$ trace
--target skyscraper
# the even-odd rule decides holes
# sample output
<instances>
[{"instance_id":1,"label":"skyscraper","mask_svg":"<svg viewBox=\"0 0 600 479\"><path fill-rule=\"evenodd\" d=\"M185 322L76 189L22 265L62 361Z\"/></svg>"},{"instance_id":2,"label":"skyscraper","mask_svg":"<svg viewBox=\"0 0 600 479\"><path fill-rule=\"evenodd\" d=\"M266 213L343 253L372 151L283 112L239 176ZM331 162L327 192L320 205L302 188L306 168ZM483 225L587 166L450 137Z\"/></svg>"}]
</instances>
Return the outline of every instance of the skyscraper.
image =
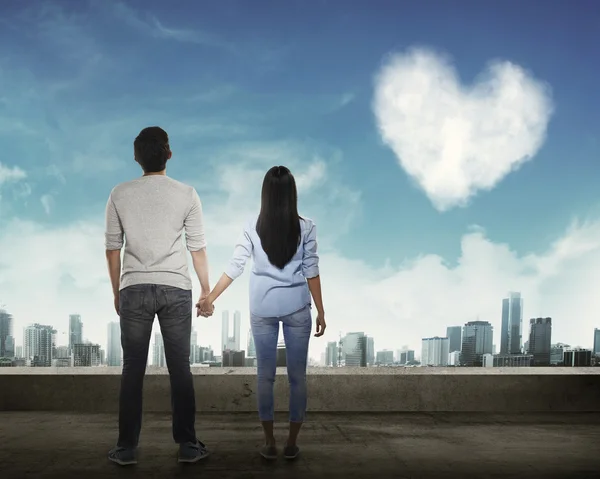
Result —
<instances>
[{"instance_id":1,"label":"skyscraper","mask_svg":"<svg viewBox=\"0 0 600 479\"><path fill-rule=\"evenodd\" d=\"M422 342L421 366L448 366L449 350L449 338L433 337L431 338L423 338Z\"/></svg>"},{"instance_id":2,"label":"skyscraper","mask_svg":"<svg viewBox=\"0 0 600 479\"><path fill-rule=\"evenodd\" d=\"M222 316L222 340L221 351L229 350L236 351L240 350L241 322L241 313L235 310L234 315L233 336L229 336L229 311L223 311Z\"/></svg>"},{"instance_id":3,"label":"skyscraper","mask_svg":"<svg viewBox=\"0 0 600 479\"><path fill-rule=\"evenodd\" d=\"M196 356L197 346L197 331L193 329L192 329L190 337L190 364L195 364L197 360Z\"/></svg>"},{"instance_id":4,"label":"skyscraper","mask_svg":"<svg viewBox=\"0 0 600 479\"><path fill-rule=\"evenodd\" d=\"M153 351L153 366L160 367L165 367L166 363L163 339L161 333L156 333L154 342Z\"/></svg>"},{"instance_id":5,"label":"skyscraper","mask_svg":"<svg viewBox=\"0 0 600 479\"><path fill-rule=\"evenodd\" d=\"M234 350L239 351L241 350L241 315L240 311L235 311L233 320L234 322L234 327L233 344Z\"/></svg>"},{"instance_id":6,"label":"skyscraper","mask_svg":"<svg viewBox=\"0 0 600 479\"><path fill-rule=\"evenodd\" d=\"M503 299L502 306L501 338L500 351L501 354L521 354L522 334L523 308L523 300L520 293L516 292L510 292L508 298Z\"/></svg>"},{"instance_id":7,"label":"skyscraper","mask_svg":"<svg viewBox=\"0 0 600 479\"><path fill-rule=\"evenodd\" d=\"M459 326L452 326L447 328L447 337L449 341L449 352L461 351L462 328Z\"/></svg>"},{"instance_id":8,"label":"skyscraper","mask_svg":"<svg viewBox=\"0 0 600 479\"><path fill-rule=\"evenodd\" d=\"M108 324L107 339L107 366L121 366L122 352L121 341L120 322L111 322Z\"/></svg>"},{"instance_id":9,"label":"skyscraper","mask_svg":"<svg viewBox=\"0 0 600 479\"><path fill-rule=\"evenodd\" d=\"M594 329L594 334L593 349L592 351L594 355L600 355L600 331L599 327Z\"/></svg>"},{"instance_id":10,"label":"skyscraper","mask_svg":"<svg viewBox=\"0 0 600 479\"><path fill-rule=\"evenodd\" d=\"M247 348L247 357L250 358L255 358L256 356L256 351L252 330L250 329L248 333Z\"/></svg>"},{"instance_id":11,"label":"skyscraper","mask_svg":"<svg viewBox=\"0 0 600 479\"><path fill-rule=\"evenodd\" d=\"M367 338L363 332L353 332L346 335L343 340L342 347L346 366L363 367L367 367Z\"/></svg>"},{"instance_id":12,"label":"skyscraper","mask_svg":"<svg viewBox=\"0 0 600 479\"><path fill-rule=\"evenodd\" d=\"M461 364L465 366L483 366L483 354L493 354L493 327L488 321L473 321L465 324L463 328L461 355Z\"/></svg>"},{"instance_id":13,"label":"skyscraper","mask_svg":"<svg viewBox=\"0 0 600 479\"><path fill-rule=\"evenodd\" d=\"M13 330L13 320L12 316L4 310L0 308L0 358L4 357L11 358L15 357L15 352Z\"/></svg>"},{"instance_id":14,"label":"skyscraper","mask_svg":"<svg viewBox=\"0 0 600 479\"><path fill-rule=\"evenodd\" d=\"M79 343L75 343L73 347L73 365L77 367L96 367L101 365L101 352L100 345L88 343L83 344Z\"/></svg>"},{"instance_id":15,"label":"skyscraper","mask_svg":"<svg viewBox=\"0 0 600 479\"><path fill-rule=\"evenodd\" d=\"M56 343L55 345L56 331L52 326L42 325L36 323L25 328L24 335L24 339L25 359L30 361L32 366L37 367L50 367L55 354Z\"/></svg>"},{"instance_id":16,"label":"skyscraper","mask_svg":"<svg viewBox=\"0 0 600 479\"><path fill-rule=\"evenodd\" d=\"M222 316L222 339L221 341L220 352L231 349L229 342L229 311L223 311Z\"/></svg>"},{"instance_id":17,"label":"skyscraper","mask_svg":"<svg viewBox=\"0 0 600 479\"><path fill-rule=\"evenodd\" d=\"M368 337L367 338L367 365L371 365L375 364L375 357L374 338L370 336Z\"/></svg>"},{"instance_id":18,"label":"skyscraper","mask_svg":"<svg viewBox=\"0 0 600 479\"><path fill-rule=\"evenodd\" d=\"M393 365L394 360L394 356L393 351L389 350L384 350L382 351L378 351L376 354L376 359L374 364L377 364L381 366L386 366Z\"/></svg>"},{"instance_id":19,"label":"skyscraper","mask_svg":"<svg viewBox=\"0 0 600 479\"><path fill-rule=\"evenodd\" d=\"M76 344L83 344L83 327L81 317L79 314L73 314L69 316L69 347L72 353L73 351L73 346Z\"/></svg>"},{"instance_id":20,"label":"skyscraper","mask_svg":"<svg viewBox=\"0 0 600 479\"><path fill-rule=\"evenodd\" d=\"M534 366L546 366L550 365L551 351L551 341L552 323L551 318L531 318L530 323L529 350L529 354L533 355Z\"/></svg>"},{"instance_id":21,"label":"skyscraper","mask_svg":"<svg viewBox=\"0 0 600 479\"><path fill-rule=\"evenodd\" d=\"M325 365L330 367L334 367L338 365L338 349L337 342L333 341L327 343L327 346L325 356Z\"/></svg>"}]
</instances>

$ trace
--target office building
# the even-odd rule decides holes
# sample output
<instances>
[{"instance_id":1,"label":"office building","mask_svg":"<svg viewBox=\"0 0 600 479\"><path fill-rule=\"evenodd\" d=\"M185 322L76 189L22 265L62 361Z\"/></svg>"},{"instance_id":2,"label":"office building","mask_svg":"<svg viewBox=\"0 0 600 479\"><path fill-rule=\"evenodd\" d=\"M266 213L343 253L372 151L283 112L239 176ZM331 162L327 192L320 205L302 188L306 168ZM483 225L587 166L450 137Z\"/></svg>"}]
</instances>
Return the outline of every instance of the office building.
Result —
<instances>
[{"instance_id":1,"label":"office building","mask_svg":"<svg viewBox=\"0 0 600 479\"><path fill-rule=\"evenodd\" d=\"M245 351L224 350L222 356L222 367L245 367Z\"/></svg>"},{"instance_id":2,"label":"office building","mask_svg":"<svg viewBox=\"0 0 600 479\"><path fill-rule=\"evenodd\" d=\"M533 355L517 354L483 354L483 367L531 367L533 364Z\"/></svg>"},{"instance_id":3,"label":"office building","mask_svg":"<svg viewBox=\"0 0 600 479\"><path fill-rule=\"evenodd\" d=\"M164 347L163 339L161 333L156 333L155 336L153 348L153 360L152 364L156 367L166 367L166 361Z\"/></svg>"},{"instance_id":4,"label":"office building","mask_svg":"<svg viewBox=\"0 0 600 479\"><path fill-rule=\"evenodd\" d=\"M15 358L18 359L22 359L23 357L23 346L16 346L15 351Z\"/></svg>"},{"instance_id":5,"label":"office building","mask_svg":"<svg viewBox=\"0 0 600 479\"><path fill-rule=\"evenodd\" d=\"M0 309L0 358L15 358L15 348L13 330L13 318L9 313L2 309Z\"/></svg>"},{"instance_id":6,"label":"office building","mask_svg":"<svg viewBox=\"0 0 600 479\"><path fill-rule=\"evenodd\" d=\"M76 344L83 344L83 326L80 314L73 314L69 316L69 347L72 352L73 350L73 346Z\"/></svg>"},{"instance_id":7,"label":"office building","mask_svg":"<svg viewBox=\"0 0 600 479\"><path fill-rule=\"evenodd\" d=\"M522 350L521 346L522 338L523 306L523 300L520 293L516 292L510 292L508 298L503 299L502 304L501 337L500 354L521 354Z\"/></svg>"},{"instance_id":8,"label":"office building","mask_svg":"<svg viewBox=\"0 0 600 479\"><path fill-rule=\"evenodd\" d=\"M534 356L534 366L550 366L551 346L551 341L552 323L551 318L532 318L530 321L530 329L528 353Z\"/></svg>"},{"instance_id":9,"label":"office building","mask_svg":"<svg viewBox=\"0 0 600 479\"><path fill-rule=\"evenodd\" d=\"M411 350L405 347L397 352L397 362L402 365L403 365L414 362L415 358L415 354L414 350Z\"/></svg>"},{"instance_id":10,"label":"office building","mask_svg":"<svg viewBox=\"0 0 600 479\"><path fill-rule=\"evenodd\" d=\"M111 322L108 324L107 339L107 353L106 362L108 366L114 367L121 366L122 362L122 354L121 337L120 322Z\"/></svg>"},{"instance_id":11,"label":"office building","mask_svg":"<svg viewBox=\"0 0 600 479\"><path fill-rule=\"evenodd\" d=\"M376 361L374 345L374 338L369 336L368 336L366 340L367 354L367 364L368 366L372 366Z\"/></svg>"},{"instance_id":12,"label":"office building","mask_svg":"<svg viewBox=\"0 0 600 479\"><path fill-rule=\"evenodd\" d=\"M88 343L82 344L77 343L73 345L72 355L73 353L73 365L76 367L95 367L100 366L102 362L100 345Z\"/></svg>"},{"instance_id":13,"label":"office building","mask_svg":"<svg viewBox=\"0 0 600 479\"><path fill-rule=\"evenodd\" d=\"M25 328L24 333L24 355L26 360L31 366L38 367L50 367L55 354L56 342L56 330L51 326L47 325L43 325L36 323Z\"/></svg>"},{"instance_id":14,"label":"office building","mask_svg":"<svg viewBox=\"0 0 600 479\"><path fill-rule=\"evenodd\" d=\"M363 332L353 332L347 334L342 340L342 352L345 366L354 367L367 367L367 338Z\"/></svg>"},{"instance_id":15,"label":"office building","mask_svg":"<svg viewBox=\"0 0 600 479\"><path fill-rule=\"evenodd\" d=\"M195 364L196 362L196 349L198 344L197 341L197 331L193 328L190 335L190 365Z\"/></svg>"},{"instance_id":16,"label":"office building","mask_svg":"<svg viewBox=\"0 0 600 479\"><path fill-rule=\"evenodd\" d=\"M446 337L448 338L449 342L449 351L450 353L461 350L462 330L461 326L452 326L447 328L447 333Z\"/></svg>"},{"instance_id":17,"label":"office building","mask_svg":"<svg viewBox=\"0 0 600 479\"><path fill-rule=\"evenodd\" d=\"M234 335L232 339L234 348L237 351L241 350L241 315L240 311L235 311L233 320L234 326Z\"/></svg>"},{"instance_id":18,"label":"office building","mask_svg":"<svg viewBox=\"0 0 600 479\"><path fill-rule=\"evenodd\" d=\"M70 360L71 358L71 352L68 346L59 346L55 348L55 353L54 358L64 360Z\"/></svg>"},{"instance_id":19,"label":"office building","mask_svg":"<svg viewBox=\"0 0 600 479\"><path fill-rule=\"evenodd\" d=\"M338 366L338 349L337 342L333 341L327 343L324 362L325 366L332 367Z\"/></svg>"},{"instance_id":20,"label":"office building","mask_svg":"<svg viewBox=\"0 0 600 479\"><path fill-rule=\"evenodd\" d=\"M447 366L449 357L449 338L436 337L422 338L421 365L424 366Z\"/></svg>"},{"instance_id":21,"label":"office building","mask_svg":"<svg viewBox=\"0 0 600 479\"><path fill-rule=\"evenodd\" d=\"M241 319L241 314L238 310L234 314L234 327L233 336L230 336L229 331L230 322L229 315L229 311L223 311L222 316L222 332L221 349L222 351L229 350L238 351L240 347Z\"/></svg>"},{"instance_id":22,"label":"office building","mask_svg":"<svg viewBox=\"0 0 600 479\"><path fill-rule=\"evenodd\" d=\"M571 346L567 344L561 343L551 344L550 355L550 365L555 366L563 365L564 351L571 348Z\"/></svg>"},{"instance_id":23,"label":"office building","mask_svg":"<svg viewBox=\"0 0 600 479\"><path fill-rule=\"evenodd\" d=\"M248 332L247 349L247 357L250 358L256 358L256 349L254 339L251 328Z\"/></svg>"},{"instance_id":24,"label":"office building","mask_svg":"<svg viewBox=\"0 0 600 479\"><path fill-rule=\"evenodd\" d=\"M597 356L600 355L600 328L595 328L594 331L593 352L593 354Z\"/></svg>"},{"instance_id":25,"label":"office building","mask_svg":"<svg viewBox=\"0 0 600 479\"><path fill-rule=\"evenodd\" d=\"M582 349L578 348L576 349L571 349L565 350L564 355L564 366L571 367L590 367L592 359L592 351L587 349Z\"/></svg>"},{"instance_id":26,"label":"office building","mask_svg":"<svg viewBox=\"0 0 600 479\"><path fill-rule=\"evenodd\" d=\"M214 352L210 346L206 347L204 346L196 345L191 352L191 357L190 364L201 364L215 361Z\"/></svg>"},{"instance_id":27,"label":"office building","mask_svg":"<svg viewBox=\"0 0 600 479\"><path fill-rule=\"evenodd\" d=\"M448 366L460 366L460 358L461 354L460 351L454 351L449 353L448 358Z\"/></svg>"},{"instance_id":28,"label":"office building","mask_svg":"<svg viewBox=\"0 0 600 479\"><path fill-rule=\"evenodd\" d=\"M461 365L470 367L483 366L483 354L493 354L493 327L488 321L473 321L465 324L463 328L461 355Z\"/></svg>"},{"instance_id":29,"label":"office building","mask_svg":"<svg viewBox=\"0 0 600 479\"><path fill-rule=\"evenodd\" d=\"M394 356L393 351L385 350L381 351L378 351L376 355L376 356L375 364L382 366L393 365L394 361Z\"/></svg>"}]
</instances>

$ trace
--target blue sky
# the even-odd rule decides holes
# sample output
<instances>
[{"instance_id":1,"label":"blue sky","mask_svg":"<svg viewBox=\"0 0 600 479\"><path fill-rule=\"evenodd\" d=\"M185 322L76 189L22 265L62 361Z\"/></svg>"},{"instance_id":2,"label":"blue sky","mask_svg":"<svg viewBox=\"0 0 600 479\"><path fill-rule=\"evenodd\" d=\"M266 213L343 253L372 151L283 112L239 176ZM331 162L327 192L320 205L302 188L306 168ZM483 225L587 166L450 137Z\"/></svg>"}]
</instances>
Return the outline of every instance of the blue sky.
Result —
<instances>
[{"instance_id":1,"label":"blue sky","mask_svg":"<svg viewBox=\"0 0 600 479\"><path fill-rule=\"evenodd\" d=\"M132 153L132 140L144 126L160 125L169 132L174 155L168 174L197 187L207 213L226 212L234 231L245 207L258 199L261 172L276 163L287 164L309 183L301 200L304 213L318 221L323 251L336 256L323 266L342 276L339 260L358 275L362 291L384 291L386 284L428 255L439 255L445 268L471 285L457 268L466 262L465 239L473 235L507 248L520 261L551 256L555 242L565 240L575 219L588 220L594 229L598 218L600 99L596 93L600 69L600 8L594 1L560 2L421 1L417 2L375 1L356 5L343 1L172 2L144 1L43 1L2 2L0 13L0 164L7 172L0 184L0 227L20 237L26 234L51 235L59 249L63 233L101 226L105 201L113 185L139 175ZM519 145L537 137L538 146L528 148L532 158L460 204L441 210L425 189L400 166L398 154L382 136L375 102L378 72L396 56L412 59L422 47L438 63L447 54L466 92L493 60L508 62L521 68L533 90L524 91L523 116L540 109L531 126L508 142L506 130L493 152L473 142L472 155L492 163L519 159ZM418 337L438 334L446 322L461 324L488 309L479 304L448 319L434 317L420 329L405 331L420 307L401 312L391 291L389 297L372 300L389 305L378 312L381 332L392 322L415 348ZM45 254L61 266L44 270L58 284L55 314L63 318L70 297L86 298L84 289L61 296L71 283L80 286L94 276L103 285L102 250L80 252L99 255L98 267L60 259L51 247ZM517 266L518 274L490 287L490 322L499 323L500 291L523 289L530 287L536 314L552 315L569 305L553 306L545 276L531 287L529 268L546 271L538 265ZM235 240L213 225L215 280ZM391 133L406 148L415 148L414 165L428 140L435 144L435 129L418 138L400 130ZM31 314L6 285L7 302L25 324ZM482 103L477 121L492 123L495 114ZM408 112L404 125L417 129L423 120ZM331 279L332 297L343 297L345 290ZM5 263L29 253L16 249ZM244 308L242 289L233 307ZM347 323L361 329L361 317ZM563 265L565 278L575 266ZM398 70L391 82L403 82ZM450 185L443 178L436 191ZM401 347L399 340L381 347ZM346 317L345 306L340 304L339 316ZM591 326L582 322L582 337ZM517 107L510 114L521 121ZM587 337L569 339L586 344ZM491 268L486 274L503 277ZM333 329L348 330L343 323ZM591 246L584 253L597 254Z\"/></svg>"}]
</instances>

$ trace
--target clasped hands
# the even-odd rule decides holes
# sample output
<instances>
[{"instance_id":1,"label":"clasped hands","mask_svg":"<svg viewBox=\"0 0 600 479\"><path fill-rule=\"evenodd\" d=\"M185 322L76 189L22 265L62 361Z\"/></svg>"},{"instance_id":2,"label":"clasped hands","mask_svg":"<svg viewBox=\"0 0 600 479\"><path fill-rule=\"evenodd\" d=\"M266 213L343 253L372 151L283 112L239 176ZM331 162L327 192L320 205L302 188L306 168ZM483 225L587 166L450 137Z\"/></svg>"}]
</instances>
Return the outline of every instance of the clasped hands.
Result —
<instances>
[{"instance_id":1,"label":"clasped hands","mask_svg":"<svg viewBox=\"0 0 600 479\"><path fill-rule=\"evenodd\" d=\"M197 317L201 316L206 318L212 316L214 309L214 305L212 300L209 295L202 295L199 300L196 304Z\"/></svg>"}]
</instances>

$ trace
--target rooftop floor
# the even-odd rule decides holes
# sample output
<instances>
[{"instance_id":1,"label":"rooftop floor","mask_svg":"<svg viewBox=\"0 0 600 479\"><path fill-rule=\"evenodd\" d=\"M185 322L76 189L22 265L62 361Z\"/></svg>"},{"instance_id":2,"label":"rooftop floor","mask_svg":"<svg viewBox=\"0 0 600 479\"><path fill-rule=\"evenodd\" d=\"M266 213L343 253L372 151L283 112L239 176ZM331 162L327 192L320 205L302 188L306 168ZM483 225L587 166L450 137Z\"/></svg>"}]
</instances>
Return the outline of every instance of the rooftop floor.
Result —
<instances>
[{"instance_id":1,"label":"rooftop floor","mask_svg":"<svg viewBox=\"0 0 600 479\"><path fill-rule=\"evenodd\" d=\"M78 414L47 412L0 412L0 475L3 479L24 478L77 478L89 479L111 476L134 478L216 477L220 479L277 477L326 478L472 478L600 478L600 413L503 415L479 414L387 414L311 414L301 434L301 455L295 463L266 463L257 454L261 443L261 431L255 414L205 414L197 416L198 435L212 451L212 456L202 463L183 467L176 463L176 447L172 441L169 414L149 414L145 416L140 447L139 464L131 469L123 468L108 462L106 454L116 439L116 416L103 414ZM277 431L278 440L285 441L285 419L282 415Z\"/></svg>"}]
</instances>

